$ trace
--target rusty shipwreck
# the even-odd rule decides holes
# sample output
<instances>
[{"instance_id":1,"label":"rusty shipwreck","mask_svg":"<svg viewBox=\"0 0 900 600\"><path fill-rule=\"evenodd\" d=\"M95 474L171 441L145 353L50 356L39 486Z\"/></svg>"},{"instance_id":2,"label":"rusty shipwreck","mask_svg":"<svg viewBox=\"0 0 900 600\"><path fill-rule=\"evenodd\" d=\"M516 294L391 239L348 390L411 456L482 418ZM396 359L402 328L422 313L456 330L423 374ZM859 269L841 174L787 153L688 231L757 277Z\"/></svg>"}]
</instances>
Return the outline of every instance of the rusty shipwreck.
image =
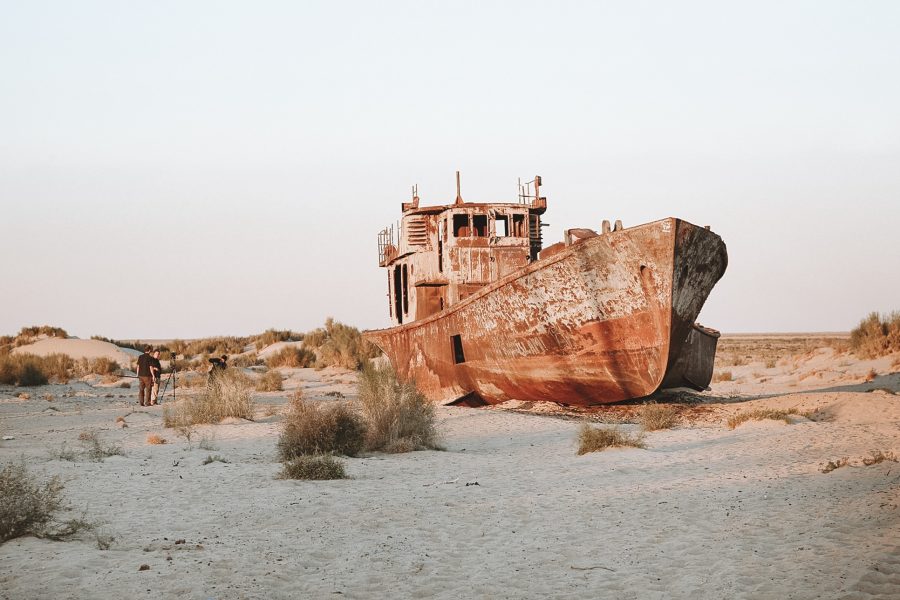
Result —
<instances>
[{"instance_id":1,"label":"rusty shipwreck","mask_svg":"<svg viewBox=\"0 0 900 600\"><path fill-rule=\"evenodd\" d=\"M517 203L472 203L461 200L457 173L457 199L451 204L422 207L415 189L411 203L403 203L401 221L378 235L379 265L387 269L388 304L393 327L366 332L366 337L385 352L401 379L412 379L432 401L474 405L515 399L589 406L648 396L663 388L686 387L705 390L711 378L718 333L694 323L713 286L723 276L727 263L726 246L717 234L674 217L627 228L604 221L599 232L588 229L566 229L563 241L544 248L541 234L547 202L540 194L541 177L520 186Z\"/></svg>"}]
</instances>

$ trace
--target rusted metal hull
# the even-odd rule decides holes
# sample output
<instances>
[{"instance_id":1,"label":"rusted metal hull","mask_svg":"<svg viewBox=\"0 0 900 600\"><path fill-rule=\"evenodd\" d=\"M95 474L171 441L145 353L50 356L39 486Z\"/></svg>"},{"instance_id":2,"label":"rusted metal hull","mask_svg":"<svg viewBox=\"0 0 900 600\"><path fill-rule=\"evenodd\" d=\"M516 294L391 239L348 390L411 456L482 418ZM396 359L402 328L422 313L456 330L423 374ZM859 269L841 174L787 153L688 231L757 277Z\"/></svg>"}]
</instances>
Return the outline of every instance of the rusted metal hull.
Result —
<instances>
[{"instance_id":1,"label":"rusted metal hull","mask_svg":"<svg viewBox=\"0 0 900 600\"><path fill-rule=\"evenodd\" d=\"M614 402L649 395L661 387L669 370L675 368L693 332L693 324L712 287L723 274L727 263L725 246L718 234L672 218L577 241L563 250L508 275L448 309L425 319L393 328L366 332L366 336L386 353L401 379L413 379L430 400L447 403L465 397L492 403L513 399L584 405ZM709 383L692 370L695 387Z\"/></svg>"}]
</instances>

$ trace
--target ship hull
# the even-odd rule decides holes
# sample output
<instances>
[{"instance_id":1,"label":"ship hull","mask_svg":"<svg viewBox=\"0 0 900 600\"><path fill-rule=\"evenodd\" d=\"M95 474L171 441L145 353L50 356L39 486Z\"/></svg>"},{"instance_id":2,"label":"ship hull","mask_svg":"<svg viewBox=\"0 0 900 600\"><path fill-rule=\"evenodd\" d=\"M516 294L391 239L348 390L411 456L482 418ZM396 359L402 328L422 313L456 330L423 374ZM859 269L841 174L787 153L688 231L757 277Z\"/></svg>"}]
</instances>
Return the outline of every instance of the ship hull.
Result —
<instances>
[{"instance_id":1,"label":"ship hull","mask_svg":"<svg viewBox=\"0 0 900 600\"><path fill-rule=\"evenodd\" d=\"M695 319L713 286L723 274L728 259L721 238L707 230L676 219L668 219L584 239L499 280L456 305L429 318L393 328L366 332L366 337L384 351L401 379L412 379L429 399L446 404L464 398L473 402L497 403L510 399L556 402L571 405L593 405L646 396L660 389L668 372L676 367L690 341ZM709 381L690 381L694 388Z\"/></svg>"}]
</instances>

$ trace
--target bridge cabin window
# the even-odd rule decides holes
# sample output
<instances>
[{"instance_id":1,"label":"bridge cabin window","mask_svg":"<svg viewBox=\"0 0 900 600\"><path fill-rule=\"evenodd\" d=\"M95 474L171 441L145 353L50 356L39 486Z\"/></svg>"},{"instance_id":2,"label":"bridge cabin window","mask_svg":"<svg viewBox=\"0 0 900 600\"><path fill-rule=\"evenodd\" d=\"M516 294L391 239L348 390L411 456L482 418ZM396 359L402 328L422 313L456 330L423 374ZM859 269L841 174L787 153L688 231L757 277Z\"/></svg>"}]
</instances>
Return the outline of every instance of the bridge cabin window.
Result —
<instances>
[{"instance_id":1,"label":"bridge cabin window","mask_svg":"<svg viewBox=\"0 0 900 600\"><path fill-rule=\"evenodd\" d=\"M518 214L514 214L512 217L512 236L517 237L526 237L525 222L525 215Z\"/></svg>"},{"instance_id":2,"label":"bridge cabin window","mask_svg":"<svg viewBox=\"0 0 900 600\"><path fill-rule=\"evenodd\" d=\"M487 215L477 215L473 215L473 233L475 237L487 237L488 233L488 219Z\"/></svg>"},{"instance_id":3,"label":"bridge cabin window","mask_svg":"<svg viewBox=\"0 0 900 600\"><path fill-rule=\"evenodd\" d=\"M497 237L506 237L509 235L508 230L508 217L505 215L495 215L494 224L495 230L494 235Z\"/></svg>"},{"instance_id":4,"label":"bridge cabin window","mask_svg":"<svg viewBox=\"0 0 900 600\"><path fill-rule=\"evenodd\" d=\"M453 233L454 237L468 237L470 233L469 216L468 214L453 214Z\"/></svg>"}]
</instances>

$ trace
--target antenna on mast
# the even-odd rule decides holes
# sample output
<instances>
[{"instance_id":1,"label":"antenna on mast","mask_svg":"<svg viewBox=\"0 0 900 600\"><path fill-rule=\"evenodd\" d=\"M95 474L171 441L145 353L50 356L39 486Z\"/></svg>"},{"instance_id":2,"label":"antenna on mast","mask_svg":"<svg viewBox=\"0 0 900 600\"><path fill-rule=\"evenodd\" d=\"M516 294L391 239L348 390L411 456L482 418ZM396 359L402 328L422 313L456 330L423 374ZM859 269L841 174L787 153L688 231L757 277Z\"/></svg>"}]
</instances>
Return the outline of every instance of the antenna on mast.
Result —
<instances>
[{"instance_id":1,"label":"antenna on mast","mask_svg":"<svg viewBox=\"0 0 900 600\"><path fill-rule=\"evenodd\" d=\"M460 205L464 203L464 202L461 196L460 177L460 172L456 170L456 183L457 193L456 197L455 204Z\"/></svg>"}]
</instances>

